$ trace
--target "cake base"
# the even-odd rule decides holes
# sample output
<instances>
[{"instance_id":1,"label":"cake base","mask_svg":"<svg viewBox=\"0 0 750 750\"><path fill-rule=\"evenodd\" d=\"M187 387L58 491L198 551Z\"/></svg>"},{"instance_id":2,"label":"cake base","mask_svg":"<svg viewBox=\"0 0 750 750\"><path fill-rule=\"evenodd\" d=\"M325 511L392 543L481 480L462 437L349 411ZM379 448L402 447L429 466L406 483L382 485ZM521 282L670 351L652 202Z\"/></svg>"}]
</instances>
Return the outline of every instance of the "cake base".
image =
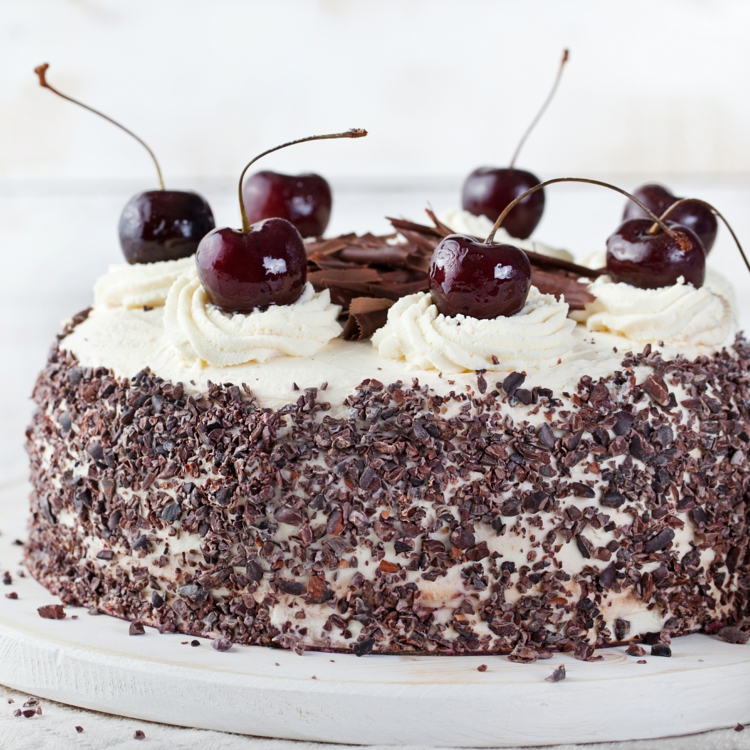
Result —
<instances>
[{"instance_id":1,"label":"cake base","mask_svg":"<svg viewBox=\"0 0 750 750\"><path fill-rule=\"evenodd\" d=\"M129 623L105 616L91 617L83 609L68 607L65 620L41 619L36 608L58 601L30 576L19 577L22 548L14 540L26 538L26 483L0 488L0 570L11 572L13 583L2 587L2 594L17 592L18 600L0 597L0 684L44 698L97 711L162 723L278 738L357 744L499 747L611 741L685 735L750 722L750 646L731 645L702 634L674 639L672 659L646 656L644 665L618 647L600 651L603 660L586 664L564 653L528 666L509 662L506 657L369 656L361 658L348 654L308 652L300 656L288 650L234 646L228 653L217 652L205 638L196 649L183 634L164 634L148 627L144 636L129 637ZM544 680L562 663L568 678L555 684Z\"/></svg>"}]
</instances>

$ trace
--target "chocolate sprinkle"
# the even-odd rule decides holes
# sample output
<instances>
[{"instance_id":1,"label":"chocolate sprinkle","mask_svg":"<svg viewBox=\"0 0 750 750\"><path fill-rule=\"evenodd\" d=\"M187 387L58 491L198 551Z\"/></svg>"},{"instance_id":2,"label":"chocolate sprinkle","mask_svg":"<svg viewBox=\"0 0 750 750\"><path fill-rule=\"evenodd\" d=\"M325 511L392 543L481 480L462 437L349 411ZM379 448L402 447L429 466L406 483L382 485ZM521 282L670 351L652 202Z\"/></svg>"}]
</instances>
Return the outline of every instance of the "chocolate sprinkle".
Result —
<instances>
[{"instance_id":1,"label":"chocolate sprinkle","mask_svg":"<svg viewBox=\"0 0 750 750\"><path fill-rule=\"evenodd\" d=\"M564 665L558 665L552 673L552 674L545 678L545 681L556 683L565 680L566 676L566 669Z\"/></svg>"}]
</instances>

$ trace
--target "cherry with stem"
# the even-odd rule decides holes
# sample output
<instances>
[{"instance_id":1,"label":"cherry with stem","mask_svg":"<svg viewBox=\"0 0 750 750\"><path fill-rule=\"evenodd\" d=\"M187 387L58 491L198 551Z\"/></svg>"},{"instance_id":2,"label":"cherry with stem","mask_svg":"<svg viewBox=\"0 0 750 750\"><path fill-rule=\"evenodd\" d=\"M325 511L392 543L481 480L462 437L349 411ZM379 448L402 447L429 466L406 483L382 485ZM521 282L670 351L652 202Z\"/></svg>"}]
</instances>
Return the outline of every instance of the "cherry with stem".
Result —
<instances>
[{"instance_id":1,"label":"cherry with stem","mask_svg":"<svg viewBox=\"0 0 750 750\"><path fill-rule=\"evenodd\" d=\"M527 194L520 206L516 203L516 208L504 227L509 234L520 239L524 239L530 236L540 221L544 210L545 200L544 192L525 193L529 188L539 184L539 179L532 173L519 169L515 165L519 154L528 137L547 109L559 86L564 68L569 58L569 52L565 49L553 86L539 111L523 135L514 153L508 168L480 167L470 174L464 184L462 191L462 208L475 215L483 215L494 221L505 207L521 194Z\"/></svg>"},{"instance_id":2,"label":"cherry with stem","mask_svg":"<svg viewBox=\"0 0 750 750\"><path fill-rule=\"evenodd\" d=\"M148 153L157 171L158 190L141 192L133 197L124 207L119 224L119 236L122 249L128 263L148 263L183 258L194 254L200 241L215 225L212 212L208 203L197 192L166 190L160 166L154 152L140 137L120 123L102 112L60 91L47 81L48 62L34 68L40 85L63 99L99 116L134 138Z\"/></svg>"},{"instance_id":3,"label":"cherry with stem","mask_svg":"<svg viewBox=\"0 0 750 750\"><path fill-rule=\"evenodd\" d=\"M297 228L285 218L271 217L251 224L243 201L243 181L248 169L262 157L286 147L309 141L364 137L368 132L359 128L340 133L311 136L291 141L267 150L252 159L242 170L238 186L238 194L242 226L241 230L227 228L215 229L207 234L200 243L196 255L196 261L199 277L211 302L226 311L245 313L265 309L272 305L288 305L298 300L304 290L307 278L307 257L303 239Z\"/></svg>"}]
</instances>

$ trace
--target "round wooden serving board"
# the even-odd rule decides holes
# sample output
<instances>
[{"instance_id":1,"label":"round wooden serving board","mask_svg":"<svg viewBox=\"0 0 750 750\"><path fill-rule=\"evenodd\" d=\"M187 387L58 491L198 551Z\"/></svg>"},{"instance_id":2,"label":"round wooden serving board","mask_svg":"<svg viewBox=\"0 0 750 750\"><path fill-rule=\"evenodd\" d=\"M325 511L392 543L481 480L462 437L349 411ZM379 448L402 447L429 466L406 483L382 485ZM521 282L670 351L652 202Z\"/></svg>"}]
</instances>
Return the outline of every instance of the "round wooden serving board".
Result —
<instances>
[{"instance_id":1,"label":"round wooden serving board","mask_svg":"<svg viewBox=\"0 0 750 750\"><path fill-rule=\"evenodd\" d=\"M10 571L14 582L0 590L0 684L44 698L107 713L163 723L269 737L356 744L497 747L595 742L683 735L750 722L750 646L729 645L702 634L674 640L672 658L647 657L643 665L620 648L602 650L603 661L584 663L564 654L530 665L515 664L500 656L461 657L365 656L309 652L301 656L284 650L236 646L224 654L213 649L205 638L197 648L185 643L193 639L177 634L162 635L148 627L144 636L130 637L127 622L68 607L66 620L42 620L36 608L59 601L29 576L21 577L22 548L13 541L26 538L27 485L17 484L0 489L0 571ZM566 666L567 678L558 684L544 681L560 663ZM4 597L13 590L18 600Z\"/></svg>"}]
</instances>

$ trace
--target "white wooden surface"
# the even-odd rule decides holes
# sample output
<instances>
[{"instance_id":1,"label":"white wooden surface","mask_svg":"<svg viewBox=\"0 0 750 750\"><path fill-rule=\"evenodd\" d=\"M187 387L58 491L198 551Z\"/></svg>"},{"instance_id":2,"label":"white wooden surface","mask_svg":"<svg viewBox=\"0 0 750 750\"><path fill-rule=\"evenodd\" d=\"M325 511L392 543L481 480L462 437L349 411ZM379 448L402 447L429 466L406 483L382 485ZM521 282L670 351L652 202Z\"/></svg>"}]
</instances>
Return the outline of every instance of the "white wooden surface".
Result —
<instances>
[{"instance_id":1,"label":"white wooden surface","mask_svg":"<svg viewBox=\"0 0 750 750\"><path fill-rule=\"evenodd\" d=\"M16 502L5 502L0 521L0 567L14 575L13 585L3 589L17 592L19 599L0 598L0 684L41 697L106 713L174 725L304 741L383 745L426 745L436 747L513 747L641 739L705 732L750 721L750 646L732 646L702 634L674 640L672 659L647 656L643 665L620 648L603 650L601 662L582 663L565 654L531 665L514 664L499 656L447 658L378 656L360 658L347 654L306 653L303 657L283 650L235 646L224 654L213 649L205 638L197 649L184 642L192 639L177 634L161 635L150 627L144 636L130 637L127 623L105 616L91 617L81 608L67 608L68 617L60 621L39 618L36 607L55 601L35 580L18 577L21 548L13 543L24 531L26 485L16 484L4 489ZM544 681L559 663L567 666L567 680L555 684ZM486 663L485 673L476 669Z\"/></svg>"}]
</instances>

